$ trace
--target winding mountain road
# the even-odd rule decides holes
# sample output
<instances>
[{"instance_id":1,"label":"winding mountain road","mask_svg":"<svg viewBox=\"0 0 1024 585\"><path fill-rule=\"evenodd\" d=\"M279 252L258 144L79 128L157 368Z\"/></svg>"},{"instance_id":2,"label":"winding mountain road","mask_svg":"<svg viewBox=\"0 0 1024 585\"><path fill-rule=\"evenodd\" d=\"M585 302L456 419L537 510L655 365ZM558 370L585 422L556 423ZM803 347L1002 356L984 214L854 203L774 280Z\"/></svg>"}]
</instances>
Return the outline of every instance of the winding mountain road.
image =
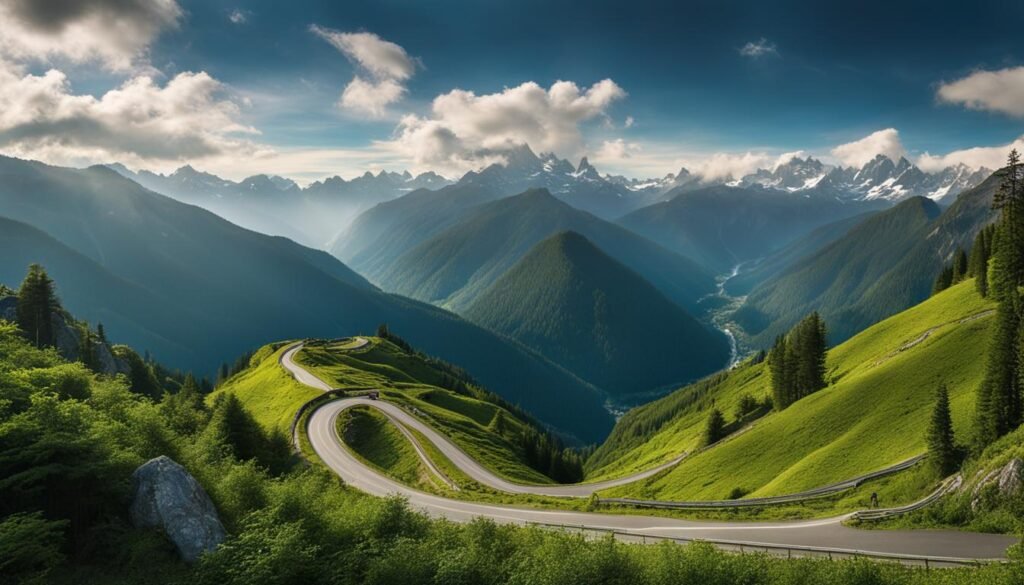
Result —
<instances>
[{"instance_id":1,"label":"winding mountain road","mask_svg":"<svg viewBox=\"0 0 1024 585\"><path fill-rule=\"evenodd\" d=\"M410 505L431 515L457 521L466 521L483 516L500 522L560 525L588 530L625 532L634 537L701 539L732 548L739 546L805 549L838 554L859 554L929 558L933 561L1005 558L1006 549L1018 540L1010 536L945 530L859 530L842 525L849 515L817 520L768 522L727 522L695 521L639 515L621 515L540 509L479 503L452 499L415 490L385 476L361 462L342 445L335 429L337 417L346 409L359 405L367 405L379 409L394 420L419 431L458 467L476 481L512 493L583 497L597 490L642 479L642 474L605 482L567 486L527 486L512 483L496 476L466 454L445 437L394 404L354 397L335 400L318 407L309 417L307 430L310 443L323 462L352 487L377 496L400 495L408 499ZM322 390L330 390L330 386L297 364L293 358L303 345L298 343L283 353L280 362L298 381ZM649 475L660 471L661 467L643 472Z\"/></svg>"}]
</instances>

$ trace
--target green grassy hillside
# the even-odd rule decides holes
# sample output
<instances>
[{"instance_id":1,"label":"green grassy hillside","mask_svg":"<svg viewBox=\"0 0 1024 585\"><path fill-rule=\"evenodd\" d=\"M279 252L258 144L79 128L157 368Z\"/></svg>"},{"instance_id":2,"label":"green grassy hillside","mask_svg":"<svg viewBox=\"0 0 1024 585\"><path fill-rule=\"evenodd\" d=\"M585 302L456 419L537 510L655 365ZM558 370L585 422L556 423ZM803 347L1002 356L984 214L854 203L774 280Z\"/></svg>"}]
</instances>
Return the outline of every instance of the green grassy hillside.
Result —
<instances>
[{"instance_id":1,"label":"green grassy hillside","mask_svg":"<svg viewBox=\"0 0 1024 585\"><path fill-rule=\"evenodd\" d=\"M621 227L574 208L554 197L546 189L535 189L478 207L465 213L457 223L397 257L375 279L384 289L449 308L459 313L537 244L555 234L567 230L575 231L585 236L608 255L639 273L666 296L684 308L693 308L701 297L715 290L711 275L695 263Z\"/></svg>"},{"instance_id":2,"label":"green grassy hillside","mask_svg":"<svg viewBox=\"0 0 1024 585\"><path fill-rule=\"evenodd\" d=\"M720 368L727 361L729 349L725 337L707 328L666 298L638 274L611 258L577 232L563 232L543 241L478 297L464 314L470 320L516 339L612 394L620 395L645 391L698 378Z\"/></svg>"},{"instance_id":3,"label":"green grassy hillside","mask_svg":"<svg viewBox=\"0 0 1024 585\"><path fill-rule=\"evenodd\" d=\"M260 425L269 431L287 434L295 414L304 403L321 394L318 390L299 383L279 365L280 355L286 350L287 344L279 343L265 346L256 351L250 361L249 367L226 381L207 397L207 404L213 404L219 394L232 394L237 397Z\"/></svg>"},{"instance_id":4,"label":"green grassy hillside","mask_svg":"<svg viewBox=\"0 0 1024 585\"><path fill-rule=\"evenodd\" d=\"M370 337L370 344L365 348L351 351L337 344L309 344L297 357L298 362L337 388L380 389L383 398L417 413L427 422L450 438L468 453L497 473L509 479L525 483L551 483L550 479L526 465L517 439L523 428L534 425L511 407L506 408L497 397L466 383L458 378L458 372L451 372L417 354L412 354L387 341ZM496 418L502 419L499 430L494 423Z\"/></svg>"},{"instance_id":5,"label":"green grassy hillside","mask_svg":"<svg viewBox=\"0 0 1024 585\"><path fill-rule=\"evenodd\" d=\"M975 390L982 376L992 304L975 293L973 281L967 281L872 327L830 351L827 364L830 386L780 411L769 414L723 443L687 459L669 472L644 482L616 490L616 494L671 499L720 499L738 487L753 496L786 494L849 478L905 460L924 451L924 433L938 383L949 385L955 430L960 441L967 440ZM761 399L769 394L769 377L764 363L745 366L711 380L687 387L670 396L629 413L591 461L589 477L603 477L646 466L695 448L712 402L732 420L735 405L745 393Z\"/></svg>"}]
</instances>

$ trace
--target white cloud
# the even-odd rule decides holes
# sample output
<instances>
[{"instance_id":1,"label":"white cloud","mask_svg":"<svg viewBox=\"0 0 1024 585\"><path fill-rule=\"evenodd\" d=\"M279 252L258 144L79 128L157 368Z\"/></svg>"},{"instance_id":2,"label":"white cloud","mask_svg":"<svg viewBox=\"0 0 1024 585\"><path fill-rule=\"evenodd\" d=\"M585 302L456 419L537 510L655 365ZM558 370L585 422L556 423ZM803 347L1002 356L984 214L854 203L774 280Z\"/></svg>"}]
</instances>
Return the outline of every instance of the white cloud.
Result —
<instances>
[{"instance_id":1,"label":"white cloud","mask_svg":"<svg viewBox=\"0 0 1024 585\"><path fill-rule=\"evenodd\" d=\"M601 146L595 153L593 157L594 161L614 163L630 158L641 150L640 144L633 142L627 142L620 138L613 140L607 140L603 142Z\"/></svg>"},{"instance_id":2,"label":"white cloud","mask_svg":"<svg viewBox=\"0 0 1024 585\"><path fill-rule=\"evenodd\" d=\"M532 81L492 94L478 95L466 90L453 90L434 99L430 114L426 117L408 115L401 120L391 147L407 154L419 165L431 165L448 171L478 168L512 145L527 144L536 151L549 151L574 158L582 153L583 147L580 127L585 121L604 116L612 103L626 96L626 92L613 81L607 78L583 90L573 82L557 81L547 90Z\"/></svg>"},{"instance_id":3,"label":"white cloud","mask_svg":"<svg viewBox=\"0 0 1024 585\"><path fill-rule=\"evenodd\" d=\"M251 12L237 8L228 13L228 19L234 24L240 25L247 23Z\"/></svg>"},{"instance_id":4,"label":"white cloud","mask_svg":"<svg viewBox=\"0 0 1024 585\"><path fill-rule=\"evenodd\" d=\"M873 133L859 140L837 146L831 150L831 154L843 165L848 166L860 167L880 154L884 155L895 161L906 154L897 130L893 128L887 128Z\"/></svg>"},{"instance_id":5,"label":"white cloud","mask_svg":"<svg viewBox=\"0 0 1024 585\"><path fill-rule=\"evenodd\" d=\"M940 101L963 105L970 109L991 111L1024 118L1024 66L993 71L977 71L959 80L940 84L936 95Z\"/></svg>"},{"instance_id":6,"label":"white cloud","mask_svg":"<svg viewBox=\"0 0 1024 585\"><path fill-rule=\"evenodd\" d=\"M387 106L400 100L406 92L406 88L396 81L391 79L386 79L375 82L356 76L345 88L339 101L339 106L378 119L386 117L387 113Z\"/></svg>"},{"instance_id":7,"label":"white cloud","mask_svg":"<svg viewBox=\"0 0 1024 585\"><path fill-rule=\"evenodd\" d=\"M737 179L769 165L774 161L775 157L764 153L746 152L744 153L716 153L701 161L697 161L690 170L699 176L705 181L711 181Z\"/></svg>"},{"instance_id":8,"label":"white cloud","mask_svg":"<svg viewBox=\"0 0 1024 585\"><path fill-rule=\"evenodd\" d=\"M635 121L634 117L632 116L627 116L625 119L624 126L626 129L630 128L634 125Z\"/></svg>"},{"instance_id":9,"label":"white cloud","mask_svg":"<svg viewBox=\"0 0 1024 585\"><path fill-rule=\"evenodd\" d=\"M153 40L164 30L176 27L183 15L181 7L173 0L6 0L0 3L0 54L14 61L46 61L56 58L64 58L76 63L93 61L101 63L110 70L123 71L139 66L145 59L147 49Z\"/></svg>"},{"instance_id":10,"label":"white cloud","mask_svg":"<svg viewBox=\"0 0 1024 585\"><path fill-rule=\"evenodd\" d=\"M415 62L402 47L392 42L382 39L377 35L369 32L347 33L324 28L313 24L310 29L313 33L327 41L357 65L379 79L407 80L414 74L416 66Z\"/></svg>"},{"instance_id":11,"label":"white cloud","mask_svg":"<svg viewBox=\"0 0 1024 585\"><path fill-rule=\"evenodd\" d=\"M412 77L415 72L417 63L401 46L368 32L351 33L332 30L311 24L310 31L328 42L343 54L372 81L357 73L345 88L338 102L339 107L378 119L387 117L387 106L400 100L407 91L403 83Z\"/></svg>"},{"instance_id":12,"label":"white cloud","mask_svg":"<svg viewBox=\"0 0 1024 585\"><path fill-rule=\"evenodd\" d=\"M1001 168L1006 164L1006 160L1010 150L1016 148L1019 152L1024 152L1024 135L1008 144L995 146L982 146L953 151L942 155L933 155L926 152L917 159L916 164L923 170L927 172L933 172L952 166L963 164L974 169L978 169L983 167L994 170Z\"/></svg>"},{"instance_id":13,"label":"white cloud","mask_svg":"<svg viewBox=\"0 0 1024 585\"><path fill-rule=\"evenodd\" d=\"M740 55L756 59L768 55L779 55L775 44L768 41L766 38L762 37L757 41L748 42L738 50Z\"/></svg>"},{"instance_id":14,"label":"white cloud","mask_svg":"<svg viewBox=\"0 0 1024 585\"><path fill-rule=\"evenodd\" d=\"M261 148L241 136L256 133L254 129L239 122L239 109L235 102L224 96L224 87L206 73L181 73L161 87L149 76L137 76L99 97L73 93L67 78L61 71L51 70L42 75L29 75L16 67L0 64L0 150L11 155L34 158L57 164L87 164L117 160L128 163L193 160L216 156L249 154Z\"/></svg>"}]
</instances>

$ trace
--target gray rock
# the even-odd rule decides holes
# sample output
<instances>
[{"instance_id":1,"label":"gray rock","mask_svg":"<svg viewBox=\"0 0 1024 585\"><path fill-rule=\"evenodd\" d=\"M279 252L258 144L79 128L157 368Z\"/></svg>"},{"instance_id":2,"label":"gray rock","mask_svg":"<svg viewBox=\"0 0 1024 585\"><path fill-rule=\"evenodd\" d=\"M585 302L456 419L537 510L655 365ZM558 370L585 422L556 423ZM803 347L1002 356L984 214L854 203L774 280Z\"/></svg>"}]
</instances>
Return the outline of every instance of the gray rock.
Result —
<instances>
[{"instance_id":1,"label":"gray rock","mask_svg":"<svg viewBox=\"0 0 1024 585\"><path fill-rule=\"evenodd\" d=\"M130 371L130 367L127 361L116 356L112 352L109 344L98 340L94 346L100 373L109 375L122 374L128 374Z\"/></svg>"},{"instance_id":2,"label":"gray rock","mask_svg":"<svg viewBox=\"0 0 1024 585\"><path fill-rule=\"evenodd\" d=\"M51 316L51 320L54 344L61 356L70 361L77 361L79 358L80 340L80 333L77 328L68 323L64 316L58 312L53 312Z\"/></svg>"},{"instance_id":3,"label":"gray rock","mask_svg":"<svg viewBox=\"0 0 1024 585\"><path fill-rule=\"evenodd\" d=\"M1010 496L1014 495L1020 491L1022 482L1022 471L1024 471L1024 462L1019 458L1014 458L1001 469L998 478L998 489L1001 496Z\"/></svg>"},{"instance_id":4,"label":"gray rock","mask_svg":"<svg viewBox=\"0 0 1024 585\"><path fill-rule=\"evenodd\" d=\"M201 485L180 465L166 456L161 456L146 462L132 474L133 488L130 516L134 526L146 528L158 528L164 531L176 546L182 559L190 563L194 562L204 553L214 550L225 538L225 532L213 503Z\"/></svg>"},{"instance_id":5,"label":"gray rock","mask_svg":"<svg viewBox=\"0 0 1024 585\"><path fill-rule=\"evenodd\" d=\"M1012 496L1019 492L1022 486L1022 474L1024 474L1024 462L1019 458L1014 458L1002 467L990 470L975 485L971 493L971 511L977 511L982 507L985 496L985 488L995 484L998 495L1004 497Z\"/></svg>"}]
</instances>

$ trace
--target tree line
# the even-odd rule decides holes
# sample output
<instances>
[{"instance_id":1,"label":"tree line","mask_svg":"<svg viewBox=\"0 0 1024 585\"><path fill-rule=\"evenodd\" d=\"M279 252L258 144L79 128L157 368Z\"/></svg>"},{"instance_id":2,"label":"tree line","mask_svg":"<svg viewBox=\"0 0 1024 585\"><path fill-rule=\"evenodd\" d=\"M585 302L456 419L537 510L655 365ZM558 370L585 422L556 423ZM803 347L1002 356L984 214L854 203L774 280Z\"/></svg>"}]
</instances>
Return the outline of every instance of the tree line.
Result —
<instances>
[{"instance_id":1,"label":"tree line","mask_svg":"<svg viewBox=\"0 0 1024 585\"><path fill-rule=\"evenodd\" d=\"M1022 421L1022 375L1021 371L1024 331L1022 324L1022 309L1021 286L1024 282L1024 173L1018 152L1014 150L1009 154L1007 166L1002 170L1002 182L994 197L993 208L1000 211L1000 216L992 232L987 236L990 258L986 275L985 292L997 301L994 326L987 356L985 375L977 394L976 411L976 447L980 449L1019 426Z\"/></svg>"},{"instance_id":2,"label":"tree line","mask_svg":"<svg viewBox=\"0 0 1024 585\"><path fill-rule=\"evenodd\" d=\"M787 334L777 337L768 355L767 360L771 378L772 399L775 410L783 410L794 402L825 387L825 362L827 351L827 332L825 323L817 312L813 312L798 323Z\"/></svg>"},{"instance_id":3,"label":"tree line","mask_svg":"<svg viewBox=\"0 0 1024 585\"><path fill-rule=\"evenodd\" d=\"M982 297L988 297L989 281L989 269L990 261L993 251L993 242L997 228L997 224L991 224L979 231L975 238L969 255L960 247L956 248L952 261L944 266L936 278L933 285L932 294L936 294L969 278L974 278L976 289Z\"/></svg>"}]
</instances>

